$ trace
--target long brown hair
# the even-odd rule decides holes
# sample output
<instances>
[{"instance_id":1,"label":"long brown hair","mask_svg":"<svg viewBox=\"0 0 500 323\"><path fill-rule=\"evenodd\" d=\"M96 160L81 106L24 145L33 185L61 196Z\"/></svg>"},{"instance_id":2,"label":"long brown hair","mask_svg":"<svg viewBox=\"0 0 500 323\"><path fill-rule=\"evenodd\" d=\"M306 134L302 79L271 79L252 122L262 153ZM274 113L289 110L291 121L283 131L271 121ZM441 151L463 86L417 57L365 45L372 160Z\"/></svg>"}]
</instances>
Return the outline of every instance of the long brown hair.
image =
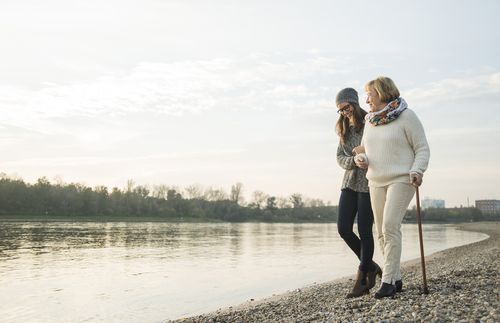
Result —
<instances>
[{"instance_id":1,"label":"long brown hair","mask_svg":"<svg viewBox=\"0 0 500 323\"><path fill-rule=\"evenodd\" d=\"M348 102L353 108L353 117L354 115L353 125L354 131L358 132L362 130L364 126L364 118L367 113L366 111L362 109L358 103L354 103ZM339 118L336 124L336 131L340 138L342 144L345 144L345 141L349 133L350 129L350 124L349 118L345 117L341 112Z\"/></svg>"}]
</instances>

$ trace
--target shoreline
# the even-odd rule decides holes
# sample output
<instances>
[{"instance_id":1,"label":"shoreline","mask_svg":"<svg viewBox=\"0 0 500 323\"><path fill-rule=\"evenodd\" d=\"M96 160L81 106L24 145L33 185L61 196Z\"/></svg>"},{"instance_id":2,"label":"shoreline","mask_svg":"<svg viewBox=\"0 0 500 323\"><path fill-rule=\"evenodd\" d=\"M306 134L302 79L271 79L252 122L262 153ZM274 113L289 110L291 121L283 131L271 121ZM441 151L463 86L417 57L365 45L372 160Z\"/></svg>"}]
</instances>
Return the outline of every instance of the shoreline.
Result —
<instances>
[{"instance_id":1,"label":"shoreline","mask_svg":"<svg viewBox=\"0 0 500 323\"><path fill-rule=\"evenodd\" d=\"M218 219L203 219L187 217L179 217L167 218L159 216L108 216L110 215L80 216L52 215L0 215L0 222L86 222L153 222L176 223L211 223L220 224L227 223L232 224L255 223L278 224L336 224L336 221L261 221L257 220L241 221L225 221ZM451 221L438 221L426 220L425 224L438 224L458 226L464 224L463 222ZM403 221L402 224L417 224L417 222L408 220L409 221ZM481 221L471 223L482 223Z\"/></svg>"},{"instance_id":2,"label":"shoreline","mask_svg":"<svg viewBox=\"0 0 500 323\"><path fill-rule=\"evenodd\" d=\"M403 291L392 298L376 300L373 296L380 284L380 278L370 294L362 297L350 299L345 298L353 283L354 276L340 278L324 283L303 287L281 294L255 301L251 301L212 312L166 322L349 322L383 321L393 322L400 321L463 321L500 322L500 222L475 222L470 223L455 224L458 230L474 231L488 234L489 238L469 244L440 251L426 257L426 270L429 292L427 296L421 292L422 278L420 258L402 262Z\"/></svg>"}]
</instances>

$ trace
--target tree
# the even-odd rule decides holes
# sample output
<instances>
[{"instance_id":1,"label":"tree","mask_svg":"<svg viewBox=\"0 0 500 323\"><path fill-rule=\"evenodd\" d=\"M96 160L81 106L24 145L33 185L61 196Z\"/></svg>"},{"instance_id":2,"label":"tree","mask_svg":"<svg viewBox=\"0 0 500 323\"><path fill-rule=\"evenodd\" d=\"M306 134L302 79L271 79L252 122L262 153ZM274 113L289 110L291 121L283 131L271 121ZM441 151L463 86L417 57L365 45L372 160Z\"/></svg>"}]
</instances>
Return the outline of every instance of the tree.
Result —
<instances>
[{"instance_id":1,"label":"tree","mask_svg":"<svg viewBox=\"0 0 500 323\"><path fill-rule=\"evenodd\" d=\"M45 177L38 178L37 183L36 182L35 186L39 185L37 186L44 187L49 187L51 185L49 180L44 176Z\"/></svg>"},{"instance_id":2,"label":"tree","mask_svg":"<svg viewBox=\"0 0 500 323\"><path fill-rule=\"evenodd\" d=\"M298 208L302 208L304 206L303 199L302 195L299 193L295 193L290 196L290 201L292 204L293 208L298 209Z\"/></svg>"},{"instance_id":3,"label":"tree","mask_svg":"<svg viewBox=\"0 0 500 323\"><path fill-rule=\"evenodd\" d=\"M282 197L278 197L277 200L277 206L281 209L289 208L291 207L290 200L288 198Z\"/></svg>"},{"instance_id":4,"label":"tree","mask_svg":"<svg viewBox=\"0 0 500 323\"><path fill-rule=\"evenodd\" d=\"M204 197L204 190L202 186L197 184L194 184L187 186L184 190L186 193L188 199L203 199Z\"/></svg>"},{"instance_id":5,"label":"tree","mask_svg":"<svg viewBox=\"0 0 500 323\"><path fill-rule=\"evenodd\" d=\"M205 195L208 201L220 201L227 200L227 195L224 191L223 189L214 189L211 187L210 187L205 191Z\"/></svg>"},{"instance_id":6,"label":"tree","mask_svg":"<svg viewBox=\"0 0 500 323\"><path fill-rule=\"evenodd\" d=\"M132 192L133 189L135 185L135 183L132 179L128 179L130 180L127 180L126 189L127 192Z\"/></svg>"},{"instance_id":7,"label":"tree","mask_svg":"<svg viewBox=\"0 0 500 323\"><path fill-rule=\"evenodd\" d=\"M310 207L324 207L325 205L325 203L320 199L307 199L305 203L304 202L305 206Z\"/></svg>"},{"instance_id":8,"label":"tree","mask_svg":"<svg viewBox=\"0 0 500 323\"><path fill-rule=\"evenodd\" d=\"M101 214L109 214L110 212L109 206L110 202L108 191L107 187L103 186L96 186L94 190L97 196L97 204L98 212Z\"/></svg>"},{"instance_id":9,"label":"tree","mask_svg":"<svg viewBox=\"0 0 500 323\"><path fill-rule=\"evenodd\" d=\"M235 183L237 184L232 185L229 199L234 202L238 204L241 204L243 201L242 190L243 184L239 182Z\"/></svg>"},{"instance_id":10,"label":"tree","mask_svg":"<svg viewBox=\"0 0 500 323\"><path fill-rule=\"evenodd\" d=\"M168 201L181 200L183 196L174 189L169 189L167 193L167 199Z\"/></svg>"},{"instance_id":11,"label":"tree","mask_svg":"<svg viewBox=\"0 0 500 323\"><path fill-rule=\"evenodd\" d=\"M268 197L266 203L266 209L269 210L276 210L277 208L276 201L276 197L272 196L270 197Z\"/></svg>"},{"instance_id":12,"label":"tree","mask_svg":"<svg viewBox=\"0 0 500 323\"><path fill-rule=\"evenodd\" d=\"M161 185L155 185L153 188L152 192L152 196L159 199L166 199L167 197L168 186L163 184Z\"/></svg>"},{"instance_id":13,"label":"tree","mask_svg":"<svg viewBox=\"0 0 500 323\"><path fill-rule=\"evenodd\" d=\"M268 195L263 192L259 190L252 192L252 199L250 205L249 203L249 207L257 209L261 209L264 207L264 203L266 202Z\"/></svg>"},{"instance_id":14,"label":"tree","mask_svg":"<svg viewBox=\"0 0 500 323\"><path fill-rule=\"evenodd\" d=\"M150 191L146 186L138 185L140 186L135 187L133 190L134 193L142 197L142 198L146 198L149 195Z\"/></svg>"},{"instance_id":15,"label":"tree","mask_svg":"<svg viewBox=\"0 0 500 323\"><path fill-rule=\"evenodd\" d=\"M55 175L57 176L54 176L53 180L56 184L56 185L60 186L64 186L65 182L64 181L60 175Z\"/></svg>"}]
</instances>

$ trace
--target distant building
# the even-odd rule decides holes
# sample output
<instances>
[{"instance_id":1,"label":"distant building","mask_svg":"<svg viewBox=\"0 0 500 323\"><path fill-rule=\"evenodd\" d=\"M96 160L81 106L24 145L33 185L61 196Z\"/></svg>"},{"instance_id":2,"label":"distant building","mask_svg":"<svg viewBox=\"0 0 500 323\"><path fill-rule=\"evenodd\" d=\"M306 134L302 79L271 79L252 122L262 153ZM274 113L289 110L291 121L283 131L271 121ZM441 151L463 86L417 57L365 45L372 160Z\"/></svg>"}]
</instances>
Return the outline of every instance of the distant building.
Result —
<instances>
[{"instance_id":1,"label":"distant building","mask_svg":"<svg viewBox=\"0 0 500 323\"><path fill-rule=\"evenodd\" d=\"M483 214L499 214L500 212L500 200L495 200L491 199L493 200L476 200L475 202L476 208L480 210Z\"/></svg>"},{"instance_id":2,"label":"distant building","mask_svg":"<svg viewBox=\"0 0 500 323\"><path fill-rule=\"evenodd\" d=\"M437 199L432 199L428 197L426 197L421 201L422 209L433 208L445 208L445 200Z\"/></svg>"}]
</instances>

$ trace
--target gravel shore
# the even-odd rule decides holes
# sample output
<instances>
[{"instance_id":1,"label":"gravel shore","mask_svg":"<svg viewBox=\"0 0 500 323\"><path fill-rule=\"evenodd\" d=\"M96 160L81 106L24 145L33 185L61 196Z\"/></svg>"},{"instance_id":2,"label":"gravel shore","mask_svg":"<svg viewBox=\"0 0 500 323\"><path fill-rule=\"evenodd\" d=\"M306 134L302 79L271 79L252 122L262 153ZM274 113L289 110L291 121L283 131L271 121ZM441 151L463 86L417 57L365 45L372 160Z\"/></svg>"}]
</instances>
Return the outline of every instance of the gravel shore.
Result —
<instances>
[{"instance_id":1,"label":"gravel shore","mask_svg":"<svg viewBox=\"0 0 500 323\"><path fill-rule=\"evenodd\" d=\"M487 233L491 238L475 243L442 251L426 258L427 279L430 293L426 296L421 292L422 280L420 261L416 260L404 263L402 272L404 285L403 291L392 298L377 300L372 296L378 288L379 282L369 295L353 299L347 299L343 296L349 291L353 282L353 277L345 278L305 288L259 301L254 301L203 315L178 320L175 322L372 322L486 322L500 322L500 222L483 222L459 225L460 229Z\"/></svg>"}]
</instances>

